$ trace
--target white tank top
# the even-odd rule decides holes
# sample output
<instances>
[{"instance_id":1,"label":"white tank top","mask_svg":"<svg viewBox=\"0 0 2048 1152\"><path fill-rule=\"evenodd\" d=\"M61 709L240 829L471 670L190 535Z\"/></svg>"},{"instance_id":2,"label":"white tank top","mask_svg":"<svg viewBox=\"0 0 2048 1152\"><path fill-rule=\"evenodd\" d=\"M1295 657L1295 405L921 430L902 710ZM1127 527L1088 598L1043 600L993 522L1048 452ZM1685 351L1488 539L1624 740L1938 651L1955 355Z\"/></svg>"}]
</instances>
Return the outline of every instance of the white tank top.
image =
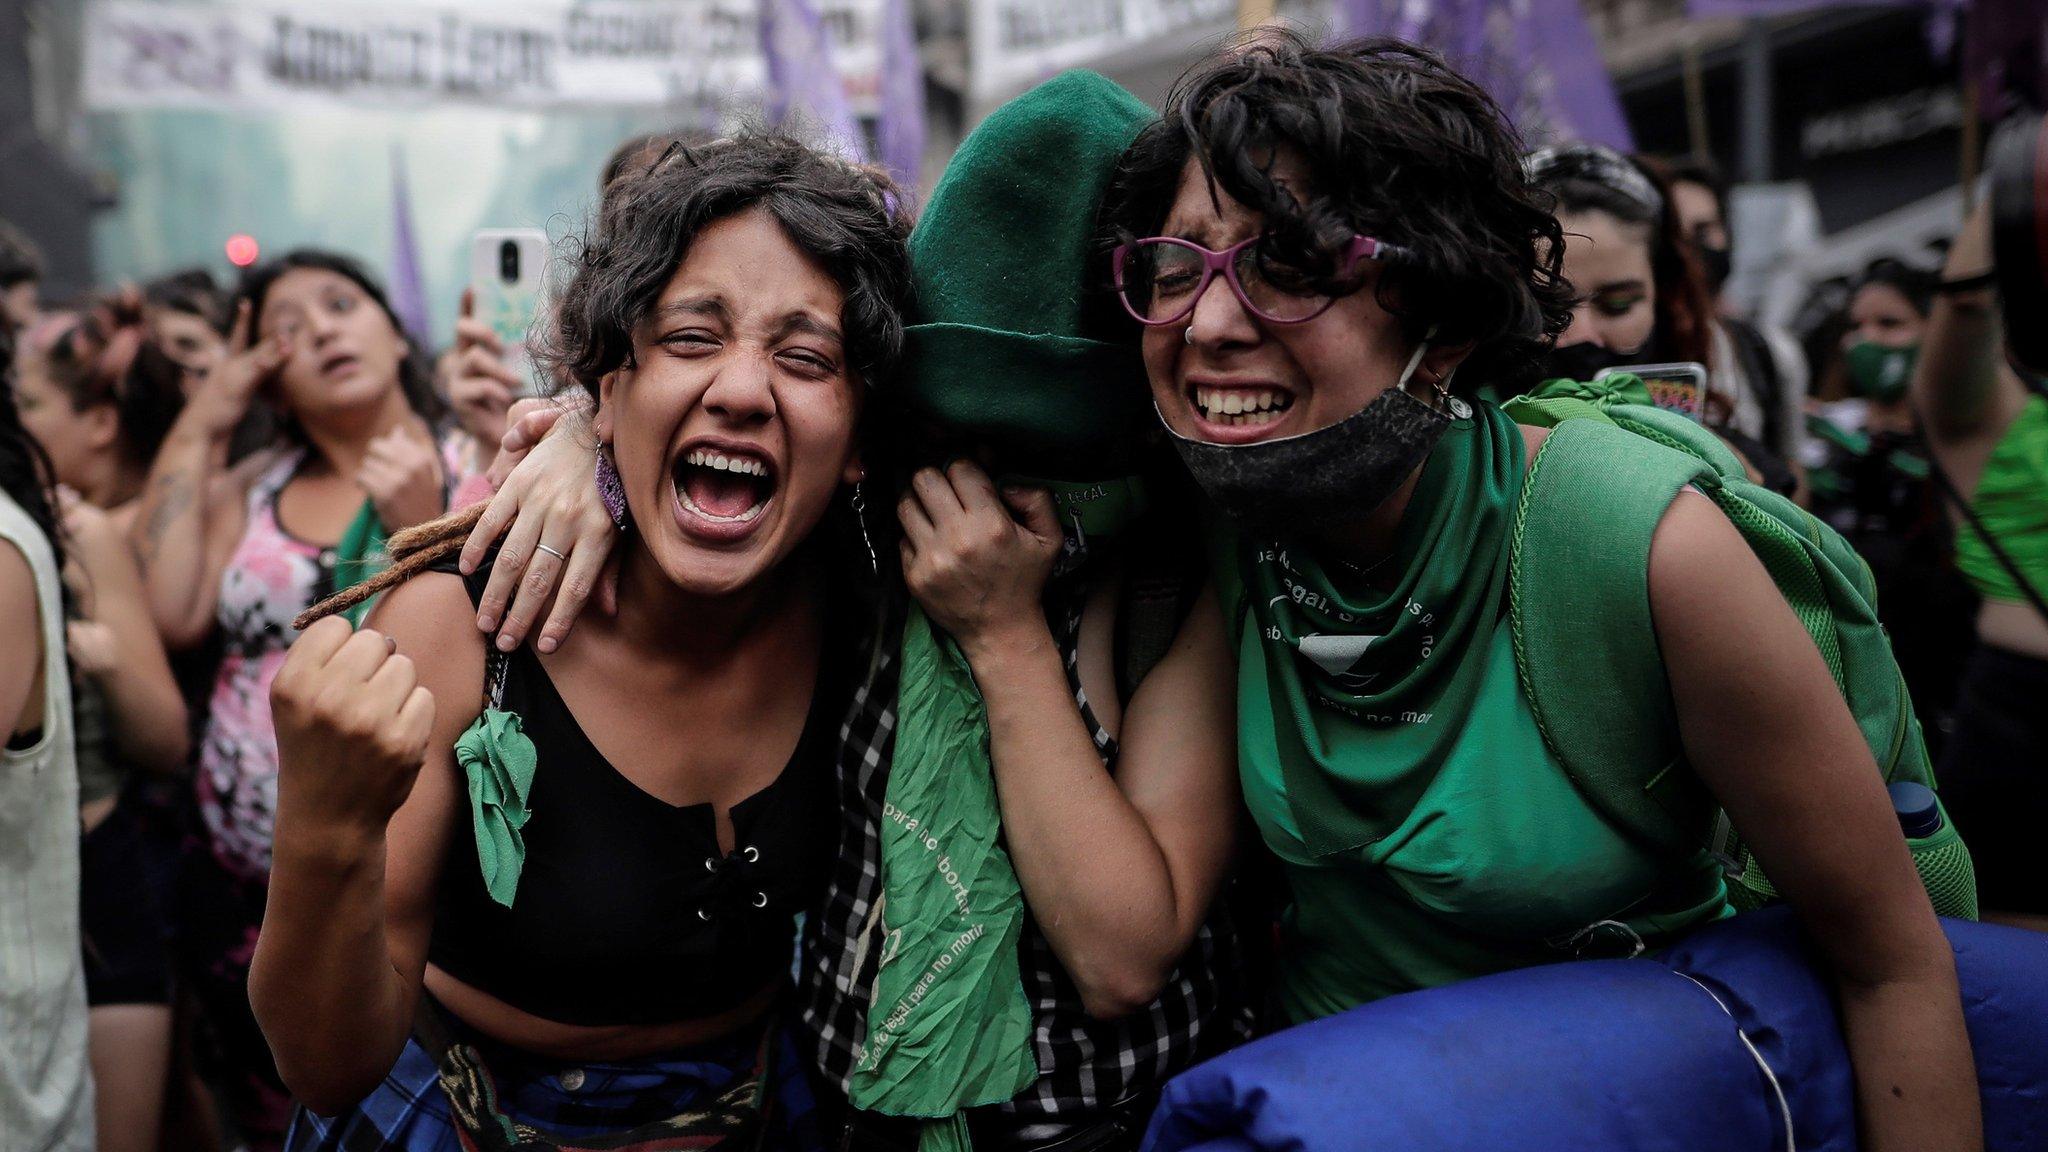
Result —
<instances>
[{"instance_id":1,"label":"white tank top","mask_svg":"<svg viewBox=\"0 0 2048 1152\"><path fill-rule=\"evenodd\" d=\"M90 1152L95 1143L80 930L79 825L76 770L60 579L51 548L39 528L13 500L0 493L0 539L26 556L34 576L42 634L44 705L40 736L30 748L0 751L0 1152ZM0 658L25 660L28 654L15 651Z\"/></svg>"}]
</instances>

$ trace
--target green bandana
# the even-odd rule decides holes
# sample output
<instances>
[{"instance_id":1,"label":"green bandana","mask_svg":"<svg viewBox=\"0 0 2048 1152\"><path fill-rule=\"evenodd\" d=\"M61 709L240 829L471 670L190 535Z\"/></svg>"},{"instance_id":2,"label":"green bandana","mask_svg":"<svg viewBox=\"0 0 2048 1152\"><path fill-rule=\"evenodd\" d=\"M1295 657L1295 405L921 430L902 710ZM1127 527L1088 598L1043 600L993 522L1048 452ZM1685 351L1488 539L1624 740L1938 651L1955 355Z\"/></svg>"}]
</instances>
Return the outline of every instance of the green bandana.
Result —
<instances>
[{"instance_id":1,"label":"green bandana","mask_svg":"<svg viewBox=\"0 0 2048 1152\"><path fill-rule=\"evenodd\" d=\"M1001 841L1000 809L994 783L985 706L964 656L913 604L904 625L897 733L884 806L882 852L884 949L868 1013L868 1030L850 1085L849 1100L857 1109L934 1119L920 1137L921 1152L950 1152L971 1147L961 1109L1011 1100L1040 1074L1030 1043L1032 1014L1022 987L1017 948L1025 913L1022 891ZM1136 479L1077 485L1012 477L1007 482L1051 487L1062 518L1082 538L1116 536L1143 510L1144 488Z\"/></svg>"},{"instance_id":2,"label":"green bandana","mask_svg":"<svg viewBox=\"0 0 2048 1152\"><path fill-rule=\"evenodd\" d=\"M1005 486L1038 487L1050 491L1060 522L1084 540L1093 536L1113 534L1136 519L1148 505L1147 489L1142 476L1132 476L1085 482L1065 481L1018 475L1004 475L1000 482Z\"/></svg>"},{"instance_id":3,"label":"green bandana","mask_svg":"<svg viewBox=\"0 0 2048 1152\"><path fill-rule=\"evenodd\" d=\"M1278 766L1303 845L1316 858L1373 844L1400 825L1466 726L1493 703L1477 698L1485 662L1476 655L1504 611L1508 553L1504 544L1523 476L1524 441L1512 421L1490 404L1479 404L1472 419L1456 421L1431 454L1404 516L1394 551L1379 571L1320 561L1305 547L1244 539L1236 545L1241 591L1256 627L1242 642L1239 679L1240 756L1250 765ZM1372 587L1373 576L1386 577L1386 591Z\"/></svg>"},{"instance_id":4,"label":"green bandana","mask_svg":"<svg viewBox=\"0 0 2048 1152\"><path fill-rule=\"evenodd\" d=\"M386 548L387 534L370 501L366 499L334 550L334 589L345 589L369 579L390 566ZM352 627L360 627L381 596L363 602L343 612Z\"/></svg>"},{"instance_id":5,"label":"green bandana","mask_svg":"<svg viewBox=\"0 0 2048 1152\"><path fill-rule=\"evenodd\" d=\"M527 802L537 766L537 754L517 714L489 706L462 734L455 745L456 758L466 778L471 805L473 827L483 878L490 897L502 906L512 907L525 858L522 830L529 817Z\"/></svg>"}]
</instances>

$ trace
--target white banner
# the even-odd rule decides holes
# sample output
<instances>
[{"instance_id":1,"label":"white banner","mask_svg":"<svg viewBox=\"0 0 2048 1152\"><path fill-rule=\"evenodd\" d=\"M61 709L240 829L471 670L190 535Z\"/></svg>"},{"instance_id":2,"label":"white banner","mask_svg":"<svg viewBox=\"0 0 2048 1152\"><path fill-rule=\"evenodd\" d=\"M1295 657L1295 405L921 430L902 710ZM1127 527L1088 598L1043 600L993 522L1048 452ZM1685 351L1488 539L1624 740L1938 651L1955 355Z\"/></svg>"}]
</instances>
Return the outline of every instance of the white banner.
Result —
<instances>
[{"instance_id":1,"label":"white banner","mask_svg":"<svg viewBox=\"0 0 2048 1152\"><path fill-rule=\"evenodd\" d=\"M1112 56L1170 36L1232 25L1238 10L1238 0L969 0L972 88L976 99L1004 95L1068 68L1093 66Z\"/></svg>"},{"instance_id":2,"label":"white banner","mask_svg":"<svg viewBox=\"0 0 2048 1152\"><path fill-rule=\"evenodd\" d=\"M546 0L465 8L284 0L227 7L103 0L87 9L84 86L88 106L98 110L181 107L260 112L320 105L418 106L462 102L534 109L583 106L720 108L760 100L766 76L759 33L758 0ZM872 114L878 90L880 0L815 0L833 47L833 61L857 113Z\"/></svg>"}]
</instances>

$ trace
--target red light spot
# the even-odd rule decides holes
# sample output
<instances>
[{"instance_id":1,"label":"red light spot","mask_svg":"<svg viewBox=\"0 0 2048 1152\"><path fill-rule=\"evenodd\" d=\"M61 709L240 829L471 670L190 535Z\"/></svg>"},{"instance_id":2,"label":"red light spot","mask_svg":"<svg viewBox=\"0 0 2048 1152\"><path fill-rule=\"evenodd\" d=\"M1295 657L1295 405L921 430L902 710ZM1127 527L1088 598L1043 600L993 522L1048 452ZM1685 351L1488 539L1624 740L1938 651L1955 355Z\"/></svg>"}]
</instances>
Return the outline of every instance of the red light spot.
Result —
<instances>
[{"instance_id":1,"label":"red light spot","mask_svg":"<svg viewBox=\"0 0 2048 1152\"><path fill-rule=\"evenodd\" d=\"M225 244L225 251L228 261L239 267L246 267L255 263L259 255L259 246L255 238L247 234L236 234L229 237Z\"/></svg>"}]
</instances>

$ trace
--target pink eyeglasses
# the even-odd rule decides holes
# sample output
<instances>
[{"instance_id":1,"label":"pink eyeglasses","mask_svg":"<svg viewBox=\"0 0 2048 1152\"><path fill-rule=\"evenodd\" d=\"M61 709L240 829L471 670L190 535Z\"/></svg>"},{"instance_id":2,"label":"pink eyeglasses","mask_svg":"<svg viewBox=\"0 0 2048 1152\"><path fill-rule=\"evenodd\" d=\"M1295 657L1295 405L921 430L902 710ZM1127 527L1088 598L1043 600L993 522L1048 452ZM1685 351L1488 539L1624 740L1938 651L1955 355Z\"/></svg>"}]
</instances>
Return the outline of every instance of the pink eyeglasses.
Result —
<instances>
[{"instance_id":1,"label":"pink eyeglasses","mask_svg":"<svg viewBox=\"0 0 2048 1152\"><path fill-rule=\"evenodd\" d=\"M1213 280L1221 274L1244 307L1266 323L1299 324L1314 318L1331 307L1337 298L1316 287L1313 277L1269 252L1264 236L1250 238L1221 251L1212 251L1192 242L1174 237L1152 237L1123 244L1114 249L1112 269L1116 289L1126 311L1139 322L1152 327L1177 324L1187 319ZM1410 256L1408 249L1367 236L1355 235L1343 253L1341 270L1347 276L1361 259L1396 260Z\"/></svg>"}]
</instances>

